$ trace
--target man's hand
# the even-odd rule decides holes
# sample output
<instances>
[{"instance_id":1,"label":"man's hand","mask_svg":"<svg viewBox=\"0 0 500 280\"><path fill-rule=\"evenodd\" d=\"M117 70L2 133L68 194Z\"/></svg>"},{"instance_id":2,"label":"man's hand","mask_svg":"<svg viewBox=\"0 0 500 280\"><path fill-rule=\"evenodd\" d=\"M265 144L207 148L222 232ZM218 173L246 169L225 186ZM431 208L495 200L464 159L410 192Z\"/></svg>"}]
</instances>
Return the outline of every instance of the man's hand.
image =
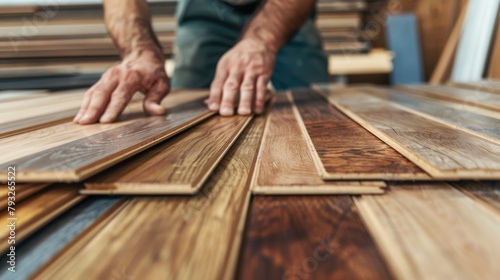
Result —
<instances>
[{"instance_id":1,"label":"man's hand","mask_svg":"<svg viewBox=\"0 0 500 280\"><path fill-rule=\"evenodd\" d=\"M212 111L219 111L220 115L227 116L233 115L236 101L238 95L240 92L240 97L238 109L238 114L243 115L247 115L253 112L259 114L263 112L267 85L273 72L275 64L276 51L267 47L263 43L251 38L247 38L240 41L221 58L218 63L215 77L211 85L209 98L206 102Z\"/></svg>"},{"instance_id":2,"label":"man's hand","mask_svg":"<svg viewBox=\"0 0 500 280\"><path fill-rule=\"evenodd\" d=\"M138 91L142 92L145 96L143 105L145 112L151 115L160 115L165 114L164 108L160 105L161 101L168 92L168 81L164 66L164 62L163 55L157 51L151 50L143 50L129 53L118 66L113 67L106 71L98 82L85 93L81 109L73 121L80 124L89 124L99 121L102 123L109 123L115 121L119 116L127 105L134 94Z\"/></svg>"}]
</instances>

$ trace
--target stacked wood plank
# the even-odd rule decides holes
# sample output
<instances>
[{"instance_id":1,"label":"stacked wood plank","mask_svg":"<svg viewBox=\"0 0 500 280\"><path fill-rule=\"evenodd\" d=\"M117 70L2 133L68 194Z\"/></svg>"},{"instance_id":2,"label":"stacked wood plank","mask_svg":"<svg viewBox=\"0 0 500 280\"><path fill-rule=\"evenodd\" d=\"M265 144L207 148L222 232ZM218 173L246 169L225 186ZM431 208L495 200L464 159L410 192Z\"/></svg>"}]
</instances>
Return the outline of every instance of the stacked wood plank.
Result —
<instances>
[{"instance_id":1,"label":"stacked wood plank","mask_svg":"<svg viewBox=\"0 0 500 280\"><path fill-rule=\"evenodd\" d=\"M265 114L258 116L219 117L208 111L203 103L209 91L181 91L172 93L163 101L169 115L161 117L148 117L143 114L141 101L135 98L117 123L78 126L65 117L55 122L60 111L71 108L82 92L62 93L57 106L53 106L53 95L8 100L0 105L21 112L26 107L33 107L33 114L45 120L22 129L12 130L0 139L0 180L6 182L8 166L16 166L16 217L19 221L17 242L21 243L88 195L97 194L127 195L31 276L36 279L61 279L118 278L133 275L145 275L148 279L170 274L172 279L257 279L266 278L333 279L421 279L435 276L448 280L464 274L471 279L494 279L499 273L495 260L500 252L500 200L498 184L500 177L500 114L493 107L497 93L486 94L479 89L470 90L482 97L471 102L462 101L468 88L456 86L389 88L369 86L343 87L322 85L315 88L276 93L271 100ZM0 232L4 239L10 234L8 228ZM5 200L12 196L8 191L1 191Z\"/></svg>"}]
</instances>

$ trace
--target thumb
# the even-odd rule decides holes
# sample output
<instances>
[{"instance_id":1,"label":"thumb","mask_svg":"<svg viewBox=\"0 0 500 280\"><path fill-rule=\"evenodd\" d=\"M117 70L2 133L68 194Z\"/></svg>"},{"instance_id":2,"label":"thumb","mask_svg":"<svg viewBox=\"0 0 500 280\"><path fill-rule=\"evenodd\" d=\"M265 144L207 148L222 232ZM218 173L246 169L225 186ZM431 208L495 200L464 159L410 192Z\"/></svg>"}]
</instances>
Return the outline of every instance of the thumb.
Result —
<instances>
[{"instance_id":1,"label":"thumb","mask_svg":"<svg viewBox=\"0 0 500 280\"><path fill-rule=\"evenodd\" d=\"M161 106L161 102L168 92L169 88L167 82L162 79L157 80L146 94L143 106L146 113L150 115L163 115L166 113L165 108Z\"/></svg>"}]
</instances>

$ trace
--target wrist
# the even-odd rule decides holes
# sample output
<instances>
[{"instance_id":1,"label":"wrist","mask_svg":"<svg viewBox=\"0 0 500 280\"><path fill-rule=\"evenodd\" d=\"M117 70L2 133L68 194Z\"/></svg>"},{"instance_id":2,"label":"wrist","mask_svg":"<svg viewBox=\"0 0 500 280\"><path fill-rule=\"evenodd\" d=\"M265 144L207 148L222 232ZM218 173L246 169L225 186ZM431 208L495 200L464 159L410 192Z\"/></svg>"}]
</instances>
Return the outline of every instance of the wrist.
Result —
<instances>
[{"instance_id":1,"label":"wrist","mask_svg":"<svg viewBox=\"0 0 500 280\"><path fill-rule=\"evenodd\" d=\"M247 30L243 36L240 41L248 41L259 46L263 46L267 50L277 55L278 50L281 48L282 44L280 39L276 36L270 32L266 30L258 31L260 30Z\"/></svg>"}]
</instances>

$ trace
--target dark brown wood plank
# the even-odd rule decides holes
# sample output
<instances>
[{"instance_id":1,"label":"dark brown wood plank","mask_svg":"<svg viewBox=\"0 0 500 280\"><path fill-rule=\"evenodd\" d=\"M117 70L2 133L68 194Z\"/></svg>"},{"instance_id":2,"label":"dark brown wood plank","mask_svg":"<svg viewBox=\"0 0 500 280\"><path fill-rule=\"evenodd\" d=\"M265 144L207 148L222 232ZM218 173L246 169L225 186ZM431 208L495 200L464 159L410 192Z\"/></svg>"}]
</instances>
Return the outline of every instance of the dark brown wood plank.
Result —
<instances>
[{"instance_id":1,"label":"dark brown wood plank","mask_svg":"<svg viewBox=\"0 0 500 280\"><path fill-rule=\"evenodd\" d=\"M304 124L321 161L323 168L322 172L323 179L375 179L390 180L394 179L401 180L428 180L429 176L413 163L335 108L319 95L311 90L293 91L293 98L302 118Z\"/></svg>"},{"instance_id":2,"label":"dark brown wood plank","mask_svg":"<svg viewBox=\"0 0 500 280\"><path fill-rule=\"evenodd\" d=\"M347 196L259 196L253 198L250 210L236 279L248 280L253 279L392 279L391 275L373 241L361 222L351 198Z\"/></svg>"}]
</instances>

